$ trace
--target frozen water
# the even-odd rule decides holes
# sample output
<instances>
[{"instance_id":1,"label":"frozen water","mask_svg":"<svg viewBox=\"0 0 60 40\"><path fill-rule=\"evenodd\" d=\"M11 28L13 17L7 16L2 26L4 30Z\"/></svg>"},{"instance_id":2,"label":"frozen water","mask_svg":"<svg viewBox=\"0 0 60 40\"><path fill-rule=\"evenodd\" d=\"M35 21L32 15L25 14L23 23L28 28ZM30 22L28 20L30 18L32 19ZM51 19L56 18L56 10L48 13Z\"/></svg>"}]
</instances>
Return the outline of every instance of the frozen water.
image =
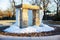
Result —
<instances>
[{"instance_id":1,"label":"frozen water","mask_svg":"<svg viewBox=\"0 0 60 40\"><path fill-rule=\"evenodd\" d=\"M39 32L45 32L54 30L54 28L48 26L48 25L41 23L40 27L36 26L30 26L26 28L20 28L16 26L18 25L15 24L11 26L11 27L4 30L5 32L16 33L26 33Z\"/></svg>"}]
</instances>

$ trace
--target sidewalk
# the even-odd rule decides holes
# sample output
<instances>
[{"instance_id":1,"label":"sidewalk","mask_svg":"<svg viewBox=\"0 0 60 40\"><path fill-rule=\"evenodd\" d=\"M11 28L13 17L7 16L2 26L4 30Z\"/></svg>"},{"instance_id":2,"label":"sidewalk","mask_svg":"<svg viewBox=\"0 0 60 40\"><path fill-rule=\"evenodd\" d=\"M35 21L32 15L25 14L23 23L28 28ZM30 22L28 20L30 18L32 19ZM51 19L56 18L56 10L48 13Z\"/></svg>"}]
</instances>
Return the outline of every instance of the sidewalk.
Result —
<instances>
[{"instance_id":1,"label":"sidewalk","mask_svg":"<svg viewBox=\"0 0 60 40\"><path fill-rule=\"evenodd\" d=\"M43 23L49 25L49 26L53 26L60 27L60 21L56 21L48 20L43 20Z\"/></svg>"},{"instance_id":2,"label":"sidewalk","mask_svg":"<svg viewBox=\"0 0 60 40\"><path fill-rule=\"evenodd\" d=\"M7 28L15 22L15 20L0 20L0 31L1 31Z\"/></svg>"},{"instance_id":3,"label":"sidewalk","mask_svg":"<svg viewBox=\"0 0 60 40\"><path fill-rule=\"evenodd\" d=\"M18 37L6 36L0 35L0 40L60 40L60 35L51 36L47 36L39 37Z\"/></svg>"}]
</instances>

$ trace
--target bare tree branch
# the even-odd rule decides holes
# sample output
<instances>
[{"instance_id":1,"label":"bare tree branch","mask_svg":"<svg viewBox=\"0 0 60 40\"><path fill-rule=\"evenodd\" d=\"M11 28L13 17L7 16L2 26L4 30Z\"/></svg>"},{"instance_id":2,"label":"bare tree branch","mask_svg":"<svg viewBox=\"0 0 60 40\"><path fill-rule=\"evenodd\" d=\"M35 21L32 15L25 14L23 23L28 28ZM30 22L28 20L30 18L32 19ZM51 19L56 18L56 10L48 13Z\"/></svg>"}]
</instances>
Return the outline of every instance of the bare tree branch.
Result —
<instances>
[{"instance_id":1,"label":"bare tree branch","mask_svg":"<svg viewBox=\"0 0 60 40\"><path fill-rule=\"evenodd\" d=\"M56 0L53 1L57 4Z\"/></svg>"}]
</instances>

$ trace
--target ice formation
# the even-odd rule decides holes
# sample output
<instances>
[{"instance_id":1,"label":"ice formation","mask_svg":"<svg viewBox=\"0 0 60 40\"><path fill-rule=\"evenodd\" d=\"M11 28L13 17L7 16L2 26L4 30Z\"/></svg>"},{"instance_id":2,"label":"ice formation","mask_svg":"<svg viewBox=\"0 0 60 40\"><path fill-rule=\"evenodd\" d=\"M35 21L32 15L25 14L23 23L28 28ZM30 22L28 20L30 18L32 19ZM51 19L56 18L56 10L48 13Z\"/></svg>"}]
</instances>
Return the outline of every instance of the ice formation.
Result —
<instances>
[{"instance_id":1,"label":"ice formation","mask_svg":"<svg viewBox=\"0 0 60 40\"><path fill-rule=\"evenodd\" d=\"M41 32L46 32L54 30L55 29L45 24L41 23L40 27L36 26L29 26L26 28L22 28L22 29L18 27L17 28L17 24L16 26L15 24L10 26L10 28L7 28L5 31L4 29L5 32L14 33L29 33L38 32L36 33Z\"/></svg>"}]
</instances>

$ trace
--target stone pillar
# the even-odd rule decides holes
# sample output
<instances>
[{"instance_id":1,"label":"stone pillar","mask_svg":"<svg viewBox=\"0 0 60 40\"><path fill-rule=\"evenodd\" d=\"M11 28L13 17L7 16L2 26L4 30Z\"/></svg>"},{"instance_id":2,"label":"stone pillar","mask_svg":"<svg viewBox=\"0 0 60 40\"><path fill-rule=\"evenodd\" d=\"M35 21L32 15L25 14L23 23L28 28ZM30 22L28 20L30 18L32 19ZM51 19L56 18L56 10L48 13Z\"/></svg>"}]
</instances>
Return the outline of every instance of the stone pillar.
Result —
<instances>
[{"instance_id":1,"label":"stone pillar","mask_svg":"<svg viewBox=\"0 0 60 40\"><path fill-rule=\"evenodd\" d=\"M33 10L33 25L39 26L40 25L40 21L39 14L37 11L38 10Z\"/></svg>"},{"instance_id":2,"label":"stone pillar","mask_svg":"<svg viewBox=\"0 0 60 40\"><path fill-rule=\"evenodd\" d=\"M20 9L20 29L22 26L22 9Z\"/></svg>"},{"instance_id":3,"label":"stone pillar","mask_svg":"<svg viewBox=\"0 0 60 40\"><path fill-rule=\"evenodd\" d=\"M19 28L20 26L20 10L18 9L16 9L17 13L16 11L16 24Z\"/></svg>"},{"instance_id":4,"label":"stone pillar","mask_svg":"<svg viewBox=\"0 0 60 40\"><path fill-rule=\"evenodd\" d=\"M29 26L28 25L28 9L22 9L22 28Z\"/></svg>"},{"instance_id":5,"label":"stone pillar","mask_svg":"<svg viewBox=\"0 0 60 40\"><path fill-rule=\"evenodd\" d=\"M35 15L36 10L31 11L33 12L33 25L35 25L35 20L36 22L35 18L36 20L36 13Z\"/></svg>"}]
</instances>

